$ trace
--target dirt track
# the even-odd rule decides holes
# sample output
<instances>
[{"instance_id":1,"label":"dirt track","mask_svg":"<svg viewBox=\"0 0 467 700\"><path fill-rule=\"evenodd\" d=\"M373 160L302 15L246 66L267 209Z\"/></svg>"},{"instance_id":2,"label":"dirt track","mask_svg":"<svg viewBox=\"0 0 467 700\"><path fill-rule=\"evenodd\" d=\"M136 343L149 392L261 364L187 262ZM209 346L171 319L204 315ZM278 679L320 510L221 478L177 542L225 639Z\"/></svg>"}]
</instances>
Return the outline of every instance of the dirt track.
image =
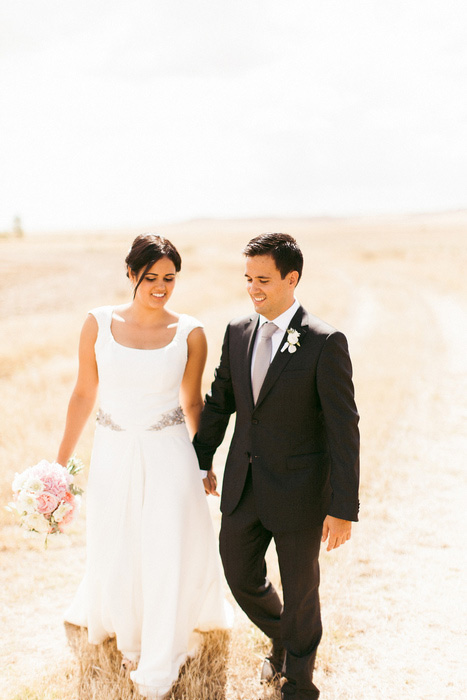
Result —
<instances>
[{"instance_id":1,"label":"dirt track","mask_svg":"<svg viewBox=\"0 0 467 700\"><path fill-rule=\"evenodd\" d=\"M325 700L459 700L467 695L463 654L466 644L465 594L467 553L466 530L467 377L467 231L464 218L460 225L441 219L380 226L370 222L326 229L305 243L307 281L299 289L299 299L313 311L341 328L348 335L354 367L358 403L361 415L363 484L361 518L350 544L333 554L322 553L322 595L325 635L320 649L316 678ZM78 582L84 555L82 525L73 535L73 548L57 543L44 555L40 547L25 544L15 527L3 527L0 581L2 603L0 652L3 660L4 689L0 691L1 700L11 700L23 684L31 684L39 677L67 667L71 659L61 627L61 613ZM224 320L246 308L243 298L226 295L221 312L205 302L201 314L214 349L207 372L208 377L216 360ZM37 366L53 380L61 377L66 395L75 366L71 353L58 364L55 357ZM39 381L32 368L22 367L3 381L4 398ZM290 222L287 230L301 241L308 222ZM229 685L228 700L251 696L238 694L239 684ZM12 473L12 453L4 452L8 459L3 468ZM257 673L257 660L252 659L252 673ZM248 239L241 231L238 240Z\"/></svg>"},{"instance_id":2,"label":"dirt track","mask_svg":"<svg viewBox=\"0 0 467 700\"><path fill-rule=\"evenodd\" d=\"M381 265L358 289L362 299L349 330L357 373L356 386L365 387L362 406L363 468L368 470L360 524L355 530L353 549L342 550L340 564L350 569L345 616L356 633L344 643L331 677L323 680L329 698L459 698L466 695L465 670L462 658L467 626L461 602L466 580L466 511L467 399L467 309L464 297L440 291L427 274L419 275L413 265L391 264L385 272ZM322 585L324 610L329 593L325 580L333 578L330 570L325 572ZM353 690L342 691L343 673ZM376 397L371 388L372 381L379 385ZM343 584L342 579L335 596L341 596Z\"/></svg>"}]
</instances>

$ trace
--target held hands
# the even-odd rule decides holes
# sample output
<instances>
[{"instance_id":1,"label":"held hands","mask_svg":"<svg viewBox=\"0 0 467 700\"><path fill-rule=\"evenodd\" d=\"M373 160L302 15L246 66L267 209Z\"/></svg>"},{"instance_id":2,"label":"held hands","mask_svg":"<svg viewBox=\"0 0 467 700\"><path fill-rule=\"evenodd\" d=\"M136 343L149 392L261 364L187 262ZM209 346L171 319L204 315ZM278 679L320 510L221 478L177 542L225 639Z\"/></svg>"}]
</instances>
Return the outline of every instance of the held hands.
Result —
<instances>
[{"instance_id":1,"label":"held hands","mask_svg":"<svg viewBox=\"0 0 467 700\"><path fill-rule=\"evenodd\" d=\"M206 495L213 495L219 497L219 493L217 491L217 478L211 467L211 469L207 472L207 476L203 480L204 487Z\"/></svg>"},{"instance_id":2,"label":"held hands","mask_svg":"<svg viewBox=\"0 0 467 700\"><path fill-rule=\"evenodd\" d=\"M329 537L327 551L337 548L349 540L351 536L351 532L352 522L327 515L323 523L322 540L323 544Z\"/></svg>"}]
</instances>

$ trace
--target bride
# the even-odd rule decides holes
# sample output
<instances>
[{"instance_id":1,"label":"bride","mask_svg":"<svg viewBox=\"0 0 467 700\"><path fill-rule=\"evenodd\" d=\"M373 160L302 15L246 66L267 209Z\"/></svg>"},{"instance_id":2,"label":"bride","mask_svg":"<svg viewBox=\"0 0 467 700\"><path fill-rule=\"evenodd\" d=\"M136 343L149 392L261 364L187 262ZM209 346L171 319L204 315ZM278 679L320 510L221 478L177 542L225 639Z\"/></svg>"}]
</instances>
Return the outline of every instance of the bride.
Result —
<instances>
[{"instance_id":1,"label":"bride","mask_svg":"<svg viewBox=\"0 0 467 700\"><path fill-rule=\"evenodd\" d=\"M167 695L187 657L196 653L201 631L227 627L217 547L205 494L215 492L215 476L209 471L203 482L190 437L196 432L202 407L201 380L207 352L205 335L201 323L193 317L166 309L181 266L181 257L172 243L159 235L143 234L135 239L126 259L127 274L133 286L133 299L128 305L100 307L90 312L81 331L78 376L69 404L64 434L56 461L64 465L70 457L93 408L99 386L99 407L87 489L87 558L85 575L65 618L67 622L87 628L89 642L97 644L114 635L125 668L132 667L131 676L141 695L156 700Z\"/></svg>"}]
</instances>

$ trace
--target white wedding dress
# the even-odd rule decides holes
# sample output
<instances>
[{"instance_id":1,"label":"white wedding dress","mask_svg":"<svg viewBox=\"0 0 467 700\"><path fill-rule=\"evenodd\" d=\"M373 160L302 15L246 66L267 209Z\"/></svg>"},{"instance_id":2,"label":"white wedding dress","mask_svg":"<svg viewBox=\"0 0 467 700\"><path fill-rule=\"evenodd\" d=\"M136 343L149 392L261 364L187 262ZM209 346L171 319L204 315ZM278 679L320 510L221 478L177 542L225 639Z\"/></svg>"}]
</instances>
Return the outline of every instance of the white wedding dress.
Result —
<instances>
[{"instance_id":1,"label":"white wedding dress","mask_svg":"<svg viewBox=\"0 0 467 700\"><path fill-rule=\"evenodd\" d=\"M180 316L174 339L166 347L150 350L129 348L115 342L111 332L112 307L102 307L91 311L100 326L95 347L99 377L99 410L86 495L87 562L85 575L72 604L65 616L66 621L87 628L90 643L99 643L110 636L115 636L118 648L124 656L140 663L130 675L143 696L156 699L168 692L186 658L196 652L200 638L198 631L229 627L223 596L221 572L214 532L198 464L179 405L179 391L187 359L187 337L191 330L202 325L187 314Z\"/></svg>"}]
</instances>

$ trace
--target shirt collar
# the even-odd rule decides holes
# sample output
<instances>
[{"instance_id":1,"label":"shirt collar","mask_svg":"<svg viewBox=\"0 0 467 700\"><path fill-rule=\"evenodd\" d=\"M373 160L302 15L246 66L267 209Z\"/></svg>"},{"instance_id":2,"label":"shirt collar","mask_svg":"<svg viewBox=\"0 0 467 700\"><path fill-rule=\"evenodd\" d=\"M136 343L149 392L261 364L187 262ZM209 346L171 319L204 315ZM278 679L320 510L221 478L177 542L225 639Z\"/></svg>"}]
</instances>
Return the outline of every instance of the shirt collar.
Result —
<instances>
[{"instance_id":1,"label":"shirt collar","mask_svg":"<svg viewBox=\"0 0 467 700\"><path fill-rule=\"evenodd\" d=\"M271 320L281 330L285 333L288 329L291 321L293 317L297 311L300 305L297 299L295 299L293 304L286 311L276 318ZM258 328L268 321L264 316L260 315L259 320L259 324Z\"/></svg>"}]
</instances>

